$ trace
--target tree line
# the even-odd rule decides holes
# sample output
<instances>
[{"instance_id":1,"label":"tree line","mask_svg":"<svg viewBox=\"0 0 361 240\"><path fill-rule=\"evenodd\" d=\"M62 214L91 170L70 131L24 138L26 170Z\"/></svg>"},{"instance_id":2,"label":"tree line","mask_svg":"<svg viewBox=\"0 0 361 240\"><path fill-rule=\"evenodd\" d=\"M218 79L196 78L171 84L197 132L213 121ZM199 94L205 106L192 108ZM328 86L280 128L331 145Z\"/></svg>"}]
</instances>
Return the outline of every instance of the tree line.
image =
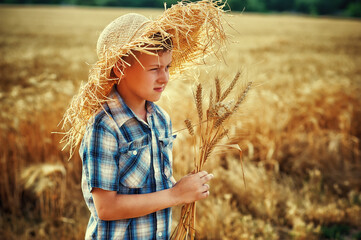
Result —
<instances>
[{"instance_id":1,"label":"tree line","mask_svg":"<svg viewBox=\"0 0 361 240\"><path fill-rule=\"evenodd\" d=\"M315 15L333 15L351 17L361 17L361 0L228 0L227 3L228 7L233 11L258 12L266 13L273 12L288 12L301 13ZM165 1L168 6L176 3L178 0L0 0L0 3L13 4L48 4L71 5L102 6L134 7L140 7L163 8Z\"/></svg>"}]
</instances>

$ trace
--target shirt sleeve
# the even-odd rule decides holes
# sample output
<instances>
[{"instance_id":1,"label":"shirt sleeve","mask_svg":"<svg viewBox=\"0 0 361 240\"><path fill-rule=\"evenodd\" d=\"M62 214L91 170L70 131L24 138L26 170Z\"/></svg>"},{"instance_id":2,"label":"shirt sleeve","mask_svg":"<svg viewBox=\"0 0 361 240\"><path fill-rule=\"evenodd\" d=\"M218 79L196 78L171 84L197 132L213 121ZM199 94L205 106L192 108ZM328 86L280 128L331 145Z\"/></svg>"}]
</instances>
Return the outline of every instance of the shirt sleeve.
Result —
<instances>
[{"instance_id":1,"label":"shirt sleeve","mask_svg":"<svg viewBox=\"0 0 361 240\"><path fill-rule=\"evenodd\" d=\"M109 129L101 125L93 125L85 139L85 146L83 152L83 166L86 173L87 180L90 192L94 188L100 188L106 190L113 191L117 191L119 187L119 177L118 154L118 143L116 138Z\"/></svg>"}]
</instances>

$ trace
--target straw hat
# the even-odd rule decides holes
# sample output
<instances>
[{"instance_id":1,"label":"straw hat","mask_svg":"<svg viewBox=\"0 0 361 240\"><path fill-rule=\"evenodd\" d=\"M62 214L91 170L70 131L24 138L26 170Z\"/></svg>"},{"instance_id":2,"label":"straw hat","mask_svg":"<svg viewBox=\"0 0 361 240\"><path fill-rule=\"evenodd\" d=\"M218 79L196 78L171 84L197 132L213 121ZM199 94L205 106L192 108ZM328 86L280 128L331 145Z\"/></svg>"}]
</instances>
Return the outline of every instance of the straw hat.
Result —
<instances>
[{"instance_id":1,"label":"straw hat","mask_svg":"<svg viewBox=\"0 0 361 240\"><path fill-rule=\"evenodd\" d=\"M111 71L115 63L119 62L124 66L131 66L122 57L132 54L132 51L138 51L150 54L154 54L155 46L163 45L163 47L172 49L172 67L170 70L170 78L175 79L176 75L188 67L200 63L205 56L211 53L216 54L223 45L226 37L222 24L224 11L222 1L205 0L194 3L187 3L181 2L164 11L162 15L153 21L139 14L126 14L116 19L105 28L98 39L97 48L98 61L92 67L89 73L89 78L87 83L81 87L78 94L73 98L69 108L64 114L63 123L63 129L69 128L64 134L65 135L61 142L65 142L64 148L70 147L70 157L72 156L74 148L78 146L84 134L88 121L94 116L96 112L102 109L104 103L108 100L107 96L114 85L119 79L111 78ZM167 38L171 38L172 46L166 46L163 40ZM160 37L154 37L155 34L160 34Z\"/></svg>"}]
</instances>

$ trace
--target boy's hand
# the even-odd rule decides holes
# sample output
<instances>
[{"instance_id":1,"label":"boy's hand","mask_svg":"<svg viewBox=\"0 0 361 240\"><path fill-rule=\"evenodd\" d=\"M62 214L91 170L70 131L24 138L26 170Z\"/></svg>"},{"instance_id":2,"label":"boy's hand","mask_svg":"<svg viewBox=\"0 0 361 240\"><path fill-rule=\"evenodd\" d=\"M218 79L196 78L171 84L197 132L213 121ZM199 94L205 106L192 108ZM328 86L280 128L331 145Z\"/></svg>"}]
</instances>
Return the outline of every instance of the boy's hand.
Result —
<instances>
[{"instance_id":1,"label":"boy's hand","mask_svg":"<svg viewBox=\"0 0 361 240\"><path fill-rule=\"evenodd\" d=\"M180 179L175 185L172 189L174 196L179 204L191 203L198 200L203 199L209 196L209 185L206 183L213 178L213 174L209 174L205 171L201 171L201 172L193 174L189 174Z\"/></svg>"}]
</instances>

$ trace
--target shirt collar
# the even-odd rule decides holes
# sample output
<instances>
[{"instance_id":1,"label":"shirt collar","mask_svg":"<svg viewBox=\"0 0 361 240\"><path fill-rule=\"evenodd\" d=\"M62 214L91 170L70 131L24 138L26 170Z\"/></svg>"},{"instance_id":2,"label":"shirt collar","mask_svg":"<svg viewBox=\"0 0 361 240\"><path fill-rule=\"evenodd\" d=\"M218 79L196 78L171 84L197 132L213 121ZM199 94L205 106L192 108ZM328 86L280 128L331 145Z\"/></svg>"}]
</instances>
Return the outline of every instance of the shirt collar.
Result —
<instances>
[{"instance_id":1,"label":"shirt collar","mask_svg":"<svg viewBox=\"0 0 361 240\"><path fill-rule=\"evenodd\" d=\"M112 89L109 95L110 100L107 103L108 105L113 118L115 120L119 127L120 127L127 121L132 118L136 118L137 120L142 122L126 104L118 92L115 85ZM146 102L146 106L147 114L152 116L156 109L153 102L147 101Z\"/></svg>"}]
</instances>

